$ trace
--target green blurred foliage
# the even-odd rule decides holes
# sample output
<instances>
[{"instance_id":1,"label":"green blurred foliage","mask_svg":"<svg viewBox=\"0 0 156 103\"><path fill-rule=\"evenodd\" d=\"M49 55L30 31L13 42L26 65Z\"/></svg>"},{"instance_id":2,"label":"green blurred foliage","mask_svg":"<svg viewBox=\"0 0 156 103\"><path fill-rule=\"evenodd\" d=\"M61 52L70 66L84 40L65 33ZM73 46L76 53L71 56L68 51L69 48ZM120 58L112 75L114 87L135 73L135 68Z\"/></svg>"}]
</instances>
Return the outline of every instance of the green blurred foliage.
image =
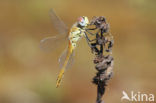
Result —
<instances>
[{"instance_id":1,"label":"green blurred foliage","mask_svg":"<svg viewBox=\"0 0 156 103\"><path fill-rule=\"evenodd\" d=\"M113 55L115 59L114 72L114 78L110 81L103 99L109 103L120 103L121 94L123 90L128 91L135 90L150 93L155 93L156 89L156 84L155 80L156 76L156 44L155 40L156 36L156 32L155 28L156 24L156 16L155 12L156 8L155 4L155 0L120 0L116 1L112 0L72 0L0 0L0 77L0 103L67 103L85 103L94 102L96 97L96 87L91 82L91 80L95 74L95 70L92 61L93 57L88 46L84 39L79 42L75 57L74 65L66 73L62 84L60 88L56 89L55 84L56 78L59 71L58 66L58 58L65 46L61 46L56 51L49 53L45 53L39 49L39 43L42 38L49 36L57 35L57 32L52 25L52 23L48 13L52 7L55 11L70 28L77 19L77 17L84 15L89 17L90 19L94 16L105 16L110 24L110 30L114 37L115 43L113 50Z\"/></svg>"}]
</instances>

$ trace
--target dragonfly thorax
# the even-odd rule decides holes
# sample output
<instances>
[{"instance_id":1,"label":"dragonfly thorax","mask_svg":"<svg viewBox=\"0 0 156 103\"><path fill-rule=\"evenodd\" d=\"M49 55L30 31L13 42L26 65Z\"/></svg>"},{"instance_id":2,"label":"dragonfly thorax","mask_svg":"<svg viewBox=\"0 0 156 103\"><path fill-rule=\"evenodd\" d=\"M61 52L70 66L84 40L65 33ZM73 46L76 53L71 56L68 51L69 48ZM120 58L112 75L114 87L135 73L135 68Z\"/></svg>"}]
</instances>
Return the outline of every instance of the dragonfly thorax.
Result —
<instances>
[{"instance_id":1,"label":"dragonfly thorax","mask_svg":"<svg viewBox=\"0 0 156 103\"><path fill-rule=\"evenodd\" d=\"M76 44L78 40L80 40L81 37L84 36L85 32L84 34L85 30L85 29L89 23L89 21L87 17L85 16L81 16L83 17L79 17L77 22L74 24L70 30L69 35L69 39L73 47L76 47Z\"/></svg>"},{"instance_id":2,"label":"dragonfly thorax","mask_svg":"<svg viewBox=\"0 0 156 103\"><path fill-rule=\"evenodd\" d=\"M73 26L70 31L69 35L69 39L72 45L72 46L76 47L77 40L78 42L82 36L83 38L84 34L84 30L76 26Z\"/></svg>"}]
</instances>

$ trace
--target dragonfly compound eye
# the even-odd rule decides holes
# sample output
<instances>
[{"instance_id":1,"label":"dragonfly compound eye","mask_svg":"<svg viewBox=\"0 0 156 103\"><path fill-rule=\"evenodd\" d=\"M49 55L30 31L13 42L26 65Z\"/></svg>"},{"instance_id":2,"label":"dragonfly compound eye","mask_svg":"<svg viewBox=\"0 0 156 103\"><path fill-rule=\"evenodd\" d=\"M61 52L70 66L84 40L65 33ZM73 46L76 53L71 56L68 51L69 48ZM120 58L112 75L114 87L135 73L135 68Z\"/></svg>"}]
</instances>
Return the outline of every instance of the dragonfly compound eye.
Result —
<instances>
[{"instance_id":1,"label":"dragonfly compound eye","mask_svg":"<svg viewBox=\"0 0 156 103\"><path fill-rule=\"evenodd\" d=\"M78 20L78 22L83 22L84 21L83 17L79 17Z\"/></svg>"}]
</instances>

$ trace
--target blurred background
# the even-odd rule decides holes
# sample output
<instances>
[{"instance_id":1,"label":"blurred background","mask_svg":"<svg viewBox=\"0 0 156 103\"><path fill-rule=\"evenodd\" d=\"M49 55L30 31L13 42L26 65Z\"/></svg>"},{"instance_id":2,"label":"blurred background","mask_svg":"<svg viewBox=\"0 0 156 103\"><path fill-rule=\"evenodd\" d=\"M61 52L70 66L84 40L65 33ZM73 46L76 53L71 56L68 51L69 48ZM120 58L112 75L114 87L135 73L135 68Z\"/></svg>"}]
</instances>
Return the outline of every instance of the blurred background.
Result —
<instances>
[{"instance_id":1,"label":"blurred background","mask_svg":"<svg viewBox=\"0 0 156 103\"><path fill-rule=\"evenodd\" d=\"M105 94L103 98L106 103L120 103L123 90L129 93L133 90L134 92L149 93L156 94L156 39L156 9L156 0L108 0L36 0L0 0L0 103L95 103L96 95L96 86L91 83L92 79L95 75L96 71L92 61L94 57L91 52L84 38L80 41L76 50L75 60L71 70L70 68L65 74L61 87L57 89L55 87L56 79L59 72L58 65L58 58L64 48L64 45L52 52L46 53L40 50L39 45L41 39L48 36L57 35L57 32L53 26L49 14L50 7L51 9L52 7L59 16L70 28L79 16L88 16L90 19L94 16L105 16L110 26L110 32L113 34L115 42L113 49L113 55L115 60L114 69L114 77L109 82Z\"/></svg>"}]
</instances>

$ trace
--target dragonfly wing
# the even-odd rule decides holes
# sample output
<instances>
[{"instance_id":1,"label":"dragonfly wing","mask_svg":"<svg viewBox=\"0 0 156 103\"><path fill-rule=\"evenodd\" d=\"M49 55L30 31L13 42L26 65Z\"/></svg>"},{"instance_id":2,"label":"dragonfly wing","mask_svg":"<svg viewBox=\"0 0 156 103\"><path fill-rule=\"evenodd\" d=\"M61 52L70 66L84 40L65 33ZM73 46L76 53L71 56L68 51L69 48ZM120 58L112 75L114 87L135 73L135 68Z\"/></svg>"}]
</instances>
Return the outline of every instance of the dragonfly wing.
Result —
<instances>
[{"instance_id":1,"label":"dragonfly wing","mask_svg":"<svg viewBox=\"0 0 156 103\"><path fill-rule=\"evenodd\" d=\"M59 64L60 68L62 68L64 64L68 51L68 48L66 48L63 52L59 58ZM75 51L74 53L74 50L70 56L68 63L66 67L66 69L71 68L71 67L74 62Z\"/></svg>"},{"instance_id":2,"label":"dragonfly wing","mask_svg":"<svg viewBox=\"0 0 156 103\"><path fill-rule=\"evenodd\" d=\"M67 35L56 35L58 36L47 37L41 40L40 43L40 48L44 51L49 52L54 50L62 44L67 43L68 39L66 36Z\"/></svg>"},{"instance_id":3,"label":"dragonfly wing","mask_svg":"<svg viewBox=\"0 0 156 103\"><path fill-rule=\"evenodd\" d=\"M54 27L58 30L59 34L67 34L68 30L68 28L65 24L56 14L52 8L50 11L50 16L52 20Z\"/></svg>"}]
</instances>

